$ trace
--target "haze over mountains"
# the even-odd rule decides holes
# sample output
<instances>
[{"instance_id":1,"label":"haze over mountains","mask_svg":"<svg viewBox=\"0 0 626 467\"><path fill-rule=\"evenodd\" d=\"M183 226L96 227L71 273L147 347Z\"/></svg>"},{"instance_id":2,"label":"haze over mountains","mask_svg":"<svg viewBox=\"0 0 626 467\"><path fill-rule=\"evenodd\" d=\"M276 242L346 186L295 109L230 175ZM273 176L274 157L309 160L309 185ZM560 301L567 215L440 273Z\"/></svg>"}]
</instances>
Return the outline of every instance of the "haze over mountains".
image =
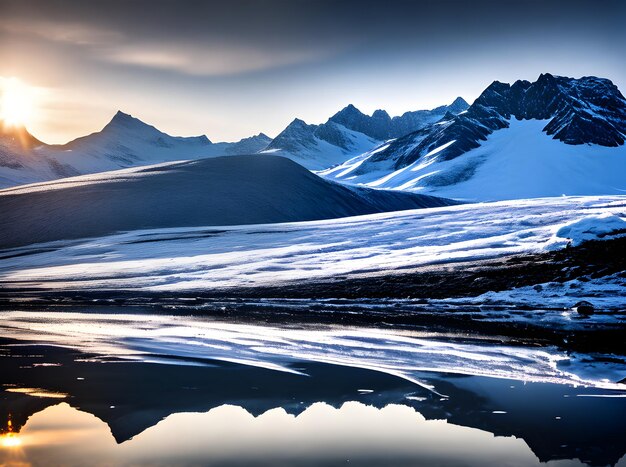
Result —
<instances>
[{"instance_id":1,"label":"haze over mountains","mask_svg":"<svg viewBox=\"0 0 626 467\"><path fill-rule=\"evenodd\" d=\"M0 188L20 184L51 180L66 177L158 163L218 156L255 153L266 147L272 139L262 133L233 143L212 143L206 136L186 137L171 136L119 110L109 123L100 131L74 140L64 145L46 145L30 135L26 129L5 129L0 135Z\"/></svg>"},{"instance_id":2,"label":"haze over mountains","mask_svg":"<svg viewBox=\"0 0 626 467\"><path fill-rule=\"evenodd\" d=\"M262 153L286 157L326 178L343 183L382 189L403 190L475 201L567 195L620 194L626 191L626 100L611 80L595 77L571 78L542 74L536 82L517 81L511 85L496 81L486 88L471 106L461 98L434 109L409 112L392 118L382 109L366 115L350 104L317 126L295 118L274 140L261 133L234 143L212 143L206 136L173 137L121 111L100 131L63 145L46 145L22 129L5 129L0 132L0 187L158 163L230 155Z\"/></svg>"},{"instance_id":3,"label":"haze over mountains","mask_svg":"<svg viewBox=\"0 0 626 467\"><path fill-rule=\"evenodd\" d=\"M429 110L419 110L391 118L385 111L378 110L371 116L365 115L351 105L338 112L322 125L309 125L297 118L273 140L263 133L232 143L213 143L204 135L192 137L181 137L171 136L132 116L119 111L102 130L74 140L64 145L47 145L29 134L25 128L4 128L0 135L0 188L73 176L172 161L231 155L255 154L261 151L287 157L310 169L322 170L379 145L382 140L421 128L439 119L448 112L459 112L468 106L462 98L457 98L451 105Z\"/></svg>"}]
</instances>

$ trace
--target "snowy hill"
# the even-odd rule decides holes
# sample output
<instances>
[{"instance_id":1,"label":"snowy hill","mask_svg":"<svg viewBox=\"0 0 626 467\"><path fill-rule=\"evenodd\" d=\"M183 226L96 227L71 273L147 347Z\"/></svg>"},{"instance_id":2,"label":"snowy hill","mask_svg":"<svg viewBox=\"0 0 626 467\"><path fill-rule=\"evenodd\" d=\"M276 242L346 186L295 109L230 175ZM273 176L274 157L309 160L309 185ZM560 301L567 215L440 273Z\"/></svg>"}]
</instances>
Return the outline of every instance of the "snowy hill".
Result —
<instances>
[{"instance_id":1,"label":"snowy hill","mask_svg":"<svg viewBox=\"0 0 626 467\"><path fill-rule=\"evenodd\" d=\"M371 187L400 189L474 200L490 200L546 196L596 194L618 194L626 191L626 101L617 88L609 80L592 77L574 79L544 74L536 82L518 81L511 85L494 81L467 110L454 117L450 115L438 122L354 158L341 165L321 172L323 176L353 184L363 184Z\"/></svg>"},{"instance_id":2,"label":"snowy hill","mask_svg":"<svg viewBox=\"0 0 626 467\"><path fill-rule=\"evenodd\" d=\"M439 120L447 114L457 114L467 108L468 104L460 97L448 106L441 106L431 110L422 110L411 112L391 118L384 110L377 110L370 116L364 114L351 104L331 117L326 123L318 125L307 124L298 118L293 121L271 142L264 152L285 156L312 170L322 170L375 148L383 141L401 136L424 127Z\"/></svg>"},{"instance_id":3,"label":"snowy hill","mask_svg":"<svg viewBox=\"0 0 626 467\"><path fill-rule=\"evenodd\" d=\"M15 137L15 131L0 133L0 187L5 187L78 175L179 160L194 159L232 154L247 154L257 152L266 147L271 139L262 133L235 143L212 143L206 136L186 137L171 136L127 114L118 111L112 119L101 131L74 140L64 145L47 145L35 139L24 129L19 130L21 137Z\"/></svg>"},{"instance_id":4,"label":"snowy hill","mask_svg":"<svg viewBox=\"0 0 626 467\"><path fill-rule=\"evenodd\" d=\"M117 171L7 189L0 191L0 248L59 240L110 234L114 232L150 228L233 225L314 220L454 204L450 201L421 195L348 187L324 180L286 158L259 155L212 158ZM208 231L199 236L214 235Z\"/></svg>"}]
</instances>

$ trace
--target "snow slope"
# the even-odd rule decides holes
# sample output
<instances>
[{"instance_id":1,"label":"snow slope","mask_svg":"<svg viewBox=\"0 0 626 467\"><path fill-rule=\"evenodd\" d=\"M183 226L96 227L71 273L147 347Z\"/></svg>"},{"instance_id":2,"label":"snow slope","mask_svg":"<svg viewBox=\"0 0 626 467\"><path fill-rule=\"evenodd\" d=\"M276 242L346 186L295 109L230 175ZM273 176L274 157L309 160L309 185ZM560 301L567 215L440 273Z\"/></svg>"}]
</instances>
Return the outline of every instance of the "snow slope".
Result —
<instances>
[{"instance_id":1,"label":"snow slope","mask_svg":"<svg viewBox=\"0 0 626 467\"><path fill-rule=\"evenodd\" d=\"M179 137L171 136L127 114L118 112L101 131L77 139L64 145L47 145L33 139L37 143L20 144L9 134L0 134L0 188L79 175L180 160L194 159L234 154L249 154L257 152L266 147L272 139L262 133L235 143L212 143L206 136L188 137ZM22 133L28 134L23 128Z\"/></svg>"},{"instance_id":2,"label":"snow slope","mask_svg":"<svg viewBox=\"0 0 626 467\"><path fill-rule=\"evenodd\" d=\"M513 118L509 122L509 127L493 132L481 146L452 159L444 158L444 149L454 145L455 141L449 142L433 150L410 165L392 172L376 171L354 176L354 172L372 152L329 170L318 173L327 178L370 187L404 190L473 201L485 201L568 195L626 194L626 144L615 148L595 145L567 145L542 132L548 120L517 120Z\"/></svg>"},{"instance_id":3,"label":"snow slope","mask_svg":"<svg viewBox=\"0 0 626 467\"><path fill-rule=\"evenodd\" d=\"M322 221L212 228L182 228L136 231L91 239L58 242L3 251L0 263L0 282L15 287L35 286L63 290L95 289L102 290L187 290L270 285L341 276L346 274L388 272L395 269L456 261L468 261L554 249L554 236L562 227L580 219L609 214L626 218L626 196L600 197L562 197L454 206L362 216ZM626 296L610 296L616 307L626 308ZM561 238L562 248L568 243L568 238Z\"/></svg>"},{"instance_id":4,"label":"snow slope","mask_svg":"<svg viewBox=\"0 0 626 467\"><path fill-rule=\"evenodd\" d=\"M119 231L152 228L269 223L333 218L380 212L448 205L453 202L421 195L348 187L324 180L286 158L259 155L219 157L69 178L58 181L0 190L0 247L23 245L31 243L109 234Z\"/></svg>"}]
</instances>

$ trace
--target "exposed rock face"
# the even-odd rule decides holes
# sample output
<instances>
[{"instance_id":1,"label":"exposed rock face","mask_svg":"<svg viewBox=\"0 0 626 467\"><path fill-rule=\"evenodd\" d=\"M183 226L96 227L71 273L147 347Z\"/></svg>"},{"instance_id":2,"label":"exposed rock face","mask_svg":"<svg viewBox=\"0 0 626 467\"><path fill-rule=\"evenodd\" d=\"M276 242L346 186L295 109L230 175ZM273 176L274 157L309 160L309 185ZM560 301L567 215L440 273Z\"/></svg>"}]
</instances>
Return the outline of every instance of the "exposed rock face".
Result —
<instances>
[{"instance_id":1,"label":"exposed rock face","mask_svg":"<svg viewBox=\"0 0 626 467\"><path fill-rule=\"evenodd\" d=\"M372 166L382 161L392 161L394 170L407 166L435 149L453 141L451 145L439 153L439 160L450 160L478 146L494 131L508 127L511 117L521 120L533 119L540 120L550 120L543 130L554 138L570 145L593 144L612 147L622 145L626 137L626 101L620 91L610 80L596 77L583 77L579 79L542 74L535 83L519 80L512 85L496 81L486 88L468 109L458 115L446 115L439 122L398 139L364 163L354 174L362 174L372 170Z\"/></svg>"},{"instance_id":2,"label":"exposed rock face","mask_svg":"<svg viewBox=\"0 0 626 467\"><path fill-rule=\"evenodd\" d=\"M598 144L604 146L618 146L624 143L624 132L626 128L626 101L618 89L610 80L594 77L585 77L578 79L542 74L536 82L517 81L512 85L495 82L485 90L472 107L480 107L493 110L506 119L512 116L518 119L552 119L543 131L568 144Z\"/></svg>"}]
</instances>

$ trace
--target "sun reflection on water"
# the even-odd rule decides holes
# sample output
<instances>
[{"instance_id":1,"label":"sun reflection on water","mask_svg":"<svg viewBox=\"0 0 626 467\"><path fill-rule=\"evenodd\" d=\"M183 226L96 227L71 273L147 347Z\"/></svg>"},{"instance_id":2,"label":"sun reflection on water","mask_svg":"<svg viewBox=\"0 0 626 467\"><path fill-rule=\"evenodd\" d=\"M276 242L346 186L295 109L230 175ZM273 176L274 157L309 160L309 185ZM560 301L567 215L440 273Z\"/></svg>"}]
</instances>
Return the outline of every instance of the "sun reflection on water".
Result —
<instances>
[{"instance_id":1,"label":"sun reflection on water","mask_svg":"<svg viewBox=\"0 0 626 467\"><path fill-rule=\"evenodd\" d=\"M21 446L21 440L17 434L15 433L7 433L3 435L0 435L1 439L1 443L2 447L7 448L13 448Z\"/></svg>"},{"instance_id":2,"label":"sun reflection on water","mask_svg":"<svg viewBox=\"0 0 626 467\"><path fill-rule=\"evenodd\" d=\"M8 392L24 394L34 397L45 398L63 399L67 397L67 394L59 392L48 391L44 389L36 388L6 388L5 391Z\"/></svg>"},{"instance_id":3,"label":"sun reflection on water","mask_svg":"<svg viewBox=\"0 0 626 467\"><path fill-rule=\"evenodd\" d=\"M13 431L13 426L11 418L10 419L10 415L6 427L6 432L0 435L0 445L5 448L15 448L21 446L22 443L18 433Z\"/></svg>"}]
</instances>

